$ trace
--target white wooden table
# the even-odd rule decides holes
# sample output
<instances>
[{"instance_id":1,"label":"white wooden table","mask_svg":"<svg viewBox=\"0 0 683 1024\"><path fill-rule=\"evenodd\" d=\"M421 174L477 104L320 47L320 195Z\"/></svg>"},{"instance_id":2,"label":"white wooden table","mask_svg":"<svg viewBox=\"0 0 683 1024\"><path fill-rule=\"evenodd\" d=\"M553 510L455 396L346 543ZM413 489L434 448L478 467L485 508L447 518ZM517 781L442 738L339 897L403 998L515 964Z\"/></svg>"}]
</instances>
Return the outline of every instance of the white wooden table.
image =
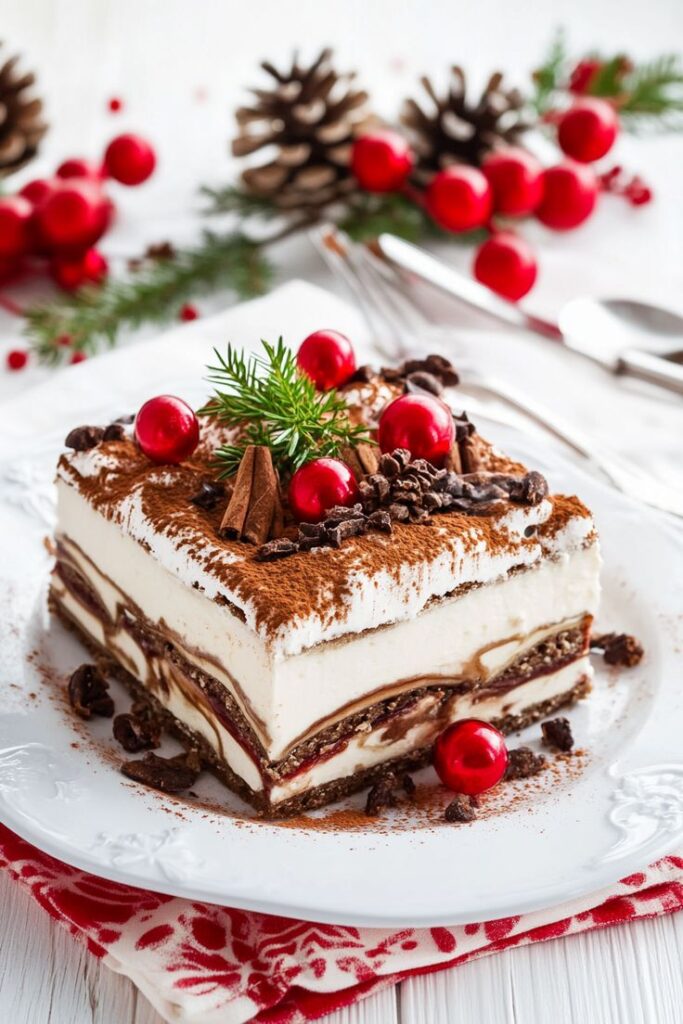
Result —
<instances>
[{"instance_id":1,"label":"white wooden table","mask_svg":"<svg viewBox=\"0 0 683 1024\"><path fill-rule=\"evenodd\" d=\"M28 64L39 69L52 127L41 166L33 165L30 175L47 172L66 155L98 155L107 139L120 130L139 130L154 138L161 158L158 176L149 189L120 193L121 225L106 241L110 257L135 255L147 241L192 239L199 221L191 212L196 184L229 180L226 142L241 86L258 83L255 68L260 58L285 59L291 46L303 42L308 53L328 41L336 44L342 66L357 65L383 111L391 115L399 97L413 91L417 74L463 62L478 80L496 66L519 78L542 54L556 23L566 23L576 50L598 46L645 55L671 48L683 35L681 0L657 0L644 18L639 0L528 0L524 7L495 0L445 5L438 0L399 4L394 0L349 0L342 6L329 0L264 0L248 6L234 0L146 0L0 0L0 25L9 49L24 49ZM683 915L675 915L507 952L446 972L411 981L328 1018L335 1024L468 1024L481 1021L509 1024L679 1024L683 1017ZM16 1024L158 1024L159 1018L131 984L103 967L0 874L0 1022ZM649 149L647 171L656 177L659 204L642 214L639 228L626 210L590 223L581 233L581 242L545 239L542 255L542 280L536 294L540 312L551 312L560 299L588 287L598 263L606 287L632 281L652 297L683 293L681 142L665 140ZM582 427L601 432L610 418L627 430L624 416L588 418L602 382L585 381ZM301 247L287 250L286 271L328 282ZM41 378L42 370L12 377L0 371L0 396L13 394ZM17 344L17 322L0 312L0 355ZM647 453L651 464L664 469L677 454L673 438L670 450ZM125 111L116 118L105 114L106 100L114 94L124 99ZM571 413L572 394L553 395ZM514 361L502 356L500 370L514 373ZM565 249L577 249L568 271ZM624 148L633 165L634 149Z\"/></svg>"},{"instance_id":2,"label":"white wooden table","mask_svg":"<svg viewBox=\"0 0 683 1024\"><path fill-rule=\"evenodd\" d=\"M396 990L386 990L349 1009L328 1016L330 1024L543 1024L680 1024L683 1004L683 913L509 951L444 972L407 981ZM9 1024L161 1024L161 1019L127 979L114 975L57 925L47 923L44 912L4 876L0 874L0 1020Z\"/></svg>"}]
</instances>

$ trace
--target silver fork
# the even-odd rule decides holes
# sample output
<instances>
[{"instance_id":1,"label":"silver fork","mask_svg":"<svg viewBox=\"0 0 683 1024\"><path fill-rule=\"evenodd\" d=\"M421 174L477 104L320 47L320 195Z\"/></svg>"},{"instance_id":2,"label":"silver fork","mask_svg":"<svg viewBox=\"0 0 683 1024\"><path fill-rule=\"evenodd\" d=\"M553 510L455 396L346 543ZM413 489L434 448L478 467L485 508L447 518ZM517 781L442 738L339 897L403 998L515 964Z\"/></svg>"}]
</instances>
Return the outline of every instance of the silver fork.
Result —
<instances>
[{"instance_id":1,"label":"silver fork","mask_svg":"<svg viewBox=\"0 0 683 1024\"><path fill-rule=\"evenodd\" d=\"M399 360L414 352L414 339L432 325L405 292L405 286L388 265L365 245L355 243L332 224L314 228L309 237L329 268L350 290L367 324L376 347L386 359ZM577 429L512 387L459 363L463 388L498 400L535 423L597 469L618 490L661 511L683 517L683 493L659 481L616 453L607 450ZM473 413L479 411L495 421L511 423L511 419L493 415L481 404L478 411L468 395L468 406Z\"/></svg>"}]
</instances>

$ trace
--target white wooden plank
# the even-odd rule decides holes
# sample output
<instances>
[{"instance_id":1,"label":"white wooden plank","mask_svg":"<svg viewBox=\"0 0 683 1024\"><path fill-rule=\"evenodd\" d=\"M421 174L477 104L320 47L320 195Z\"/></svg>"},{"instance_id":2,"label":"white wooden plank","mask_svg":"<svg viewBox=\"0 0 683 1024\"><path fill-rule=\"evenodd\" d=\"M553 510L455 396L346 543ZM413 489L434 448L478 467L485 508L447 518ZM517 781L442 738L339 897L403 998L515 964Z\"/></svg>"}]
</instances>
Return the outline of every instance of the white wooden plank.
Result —
<instances>
[{"instance_id":1,"label":"white wooden plank","mask_svg":"<svg viewBox=\"0 0 683 1024\"><path fill-rule=\"evenodd\" d=\"M333 1013L324 1018L326 1024L400 1024L400 1020L398 1008L398 994L396 989L390 988L368 997L355 1005Z\"/></svg>"},{"instance_id":2,"label":"white wooden plank","mask_svg":"<svg viewBox=\"0 0 683 1024\"><path fill-rule=\"evenodd\" d=\"M401 990L401 1024L468 1024L480 1020L491 1020L499 1024L545 1024L551 1015L554 1024L641 1024L681 1024L683 1001L683 915L677 914L510 951L464 965L444 973L429 975L406 982Z\"/></svg>"}]
</instances>

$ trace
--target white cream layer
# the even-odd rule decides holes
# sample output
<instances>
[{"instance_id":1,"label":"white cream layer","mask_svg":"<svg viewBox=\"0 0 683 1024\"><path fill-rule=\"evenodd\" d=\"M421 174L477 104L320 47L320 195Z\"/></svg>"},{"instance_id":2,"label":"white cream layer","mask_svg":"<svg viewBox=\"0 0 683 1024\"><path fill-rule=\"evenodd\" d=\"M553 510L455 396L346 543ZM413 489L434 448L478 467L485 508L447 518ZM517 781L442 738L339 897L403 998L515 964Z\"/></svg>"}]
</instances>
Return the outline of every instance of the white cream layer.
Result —
<instances>
[{"instance_id":1,"label":"white cream layer","mask_svg":"<svg viewBox=\"0 0 683 1024\"><path fill-rule=\"evenodd\" d=\"M369 732L355 736L340 753L314 764L308 769L273 787L270 793L270 804L276 805L331 781L348 777L363 769L372 767L386 760L401 757L432 744L443 729L452 722L469 717L490 721L508 715L517 715L532 706L569 692L585 676L591 679L592 671L587 655L557 671L529 681L506 693L475 702L472 695L465 694L451 704L448 719L429 716L436 699L428 694L410 711L409 716L416 723L398 740L386 736L386 727L380 727Z\"/></svg>"},{"instance_id":2,"label":"white cream layer","mask_svg":"<svg viewBox=\"0 0 683 1024\"><path fill-rule=\"evenodd\" d=\"M585 676L591 678L592 671L588 657L584 657L557 671L529 681L507 692L477 701L469 694L463 695L450 705L448 718L433 715L436 698L428 693L404 714L406 719L416 724L406 726L405 734L399 739L387 734L386 725L355 735L342 750L273 787L269 795L271 806L299 796L311 789L429 745L449 722L472 716L486 720L519 714L529 707L569 691ZM258 766L252 758L212 714L209 718L187 698L178 678L163 659L149 659L130 634L123 629L105 636L101 621L72 596L58 578L52 584L55 594L66 610L97 643L108 646L123 666L140 680L149 680L150 672L161 685L153 687L155 696L178 720L202 736L234 773L255 792L263 792L263 782Z\"/></svg>"},{"instance_id":3,"label":"white cream layer","mask_svg":"<svg viewBox=\"0 0 683 1024\"><path fill-rule=\"evenodd\" d=\"M274 650L228 609L181 582L110 521L103 518L72 488L60 485L60 531L72 557L115 621L119 605L129 598L153 624L160 622L175 635L176 645L189 661L221 681L234 697L260 739L269 759L277 760L310 729L355 702L374 703L382 689L403 679L408 690L413 679L494 675L540 639L538 631L596 612L599 594L599 556L597 545L566 552L528 572L521 572L453 598L432 603L418 617L313 648L288 657ZM90 561L67 542L71 536ZM485 647L489 649L478 663L477 656Z\"/></svg>"},{"instance_id":4,"label":"white cream layer","mask_svg":"<svg viewBox=\"0 0 683 1024\"><path fill-rule=\"evenodd\" d=\"M350 564L344 598L335 602L333 615L326 600L272 632L258 617L258 603L247 593L236 592L205 566L237 561L238 556L227 551L220 541L203 540L201 552L196 551L196 535L180 531L172 537L159 532L158 527L144 515L139 489L133 488L112 510L114 530L103 531L110 544L117 533L138 542L146 552L145 564L155 563L188 588L198 586L209 600L220 596L242 611L246 625L268 643L276 657L294 655L329 640L415 617L432 599L445 596L463 584L491 582L506 574L513 566L536 564L545 556L581 545L593 530L592 519L578 515L554 539L541 541L537 536L525 537L525 529L546 522L553 508L548 499L533 507L512 505L496 526L509 541L503 550L491 551L473 523L470 537L451 537L433 559L401 568L399 579L386 570L373 570L364 565ZM73 474L87 479L102 471L104 488L111 458L103 447L68 455L68 467L61 466L58 477L58 529L80 543L99 565L102 537L95 523L104 519L95 511L89 518L84 511L91 506L78 490ZM145 484L154 484L161 494L172 478L163 466ZM392 541L382 535L368 534L368 542L380 546ZM429 528L434 537L445 529L436 516ZM313 560L327 557L324 548L310 551L307 557ZM122 572L126 573L125 561L117 560Z\"/></svg>"}]
</instances>

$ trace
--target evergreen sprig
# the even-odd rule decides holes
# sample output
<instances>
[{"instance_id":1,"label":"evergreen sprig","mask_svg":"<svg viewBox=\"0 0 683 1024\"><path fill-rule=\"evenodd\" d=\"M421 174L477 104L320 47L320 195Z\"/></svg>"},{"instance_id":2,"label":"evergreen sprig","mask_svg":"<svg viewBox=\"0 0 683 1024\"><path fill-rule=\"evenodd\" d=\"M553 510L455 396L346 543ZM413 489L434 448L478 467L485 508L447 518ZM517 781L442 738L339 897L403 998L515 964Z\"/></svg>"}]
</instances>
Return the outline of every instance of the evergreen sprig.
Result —
<instances>
[{"instance_id":1,"label":"evergreen sprig","mask_svg":"<svg viewBox=\"0 0 683 1024\"><path fill-rule=\"evenodd\" d=\"M665 128L676 130L683 129L683 61L677 53L665 54L648 61L634 64L623 54L606 57L592 51L583 58L597 61L598 66L587 87L587 95L613 99L625 126L633 130L645 127ZM534 92L532 103L539 114L549 113L568 90L572 69L579 62L569 56L563 31L558 31L541 66L533 72Z\"/></svg>"},{"instance_id":2,"label":"evergreen sprig","mask_svg":"<svg viewBox=\"0 0 683 1024\"><path fill-rule=\"evenodd\" d=\"M281 217L285 213L268 197L256 196L233 184L219 187L202 186L199 191L201 196L209 203L204 210L205 214L213 215L218 214L235 213L242 217L258 217L269 220Z\"/></svg>"},{"instance_id":3,"label":"evergreen sprig","mask_svg":"<svg viewBox=\"0 0 683 1024\"><path fill-rule=\"evenodd\" d=\"M370 441L366 427L350 423L347 404L336 391L318 392L311 380L298 369L295 356L280 337L275 346L262 339L264 354L247 355L229 344L225 356L215 350L216 364L208 367L208 379L215 387L214 394L200 413L215 416L226 426L240 429L235 443L220 446L215 453L224 477L232 475L236 470L248 445L266 445L271 451L274 465L285 473L293 471L314 457L338 455L343 447Z\"/></svg>"},{"instance_id":4,"label":"evergreen sprig","mask_svg":"<svg viewBox=\"0 0 683 1024\"><path fill-rule=\"evenodd\" d=\"M121 330L135 328L148 321L165 322L173 318L181 305L189 299L222 287L229 288L240 297L249 297L263 293L270 283L271 269L261 247L238 232L221 235L206 231L199 246L177 251L173 259L146 264L139 272L124 279L112 279L102 286L82 288L74 295L60 297L27 309L25 332L40 362L55 364L72 356L75 351L91 354L105 345L114 345ZM60 339L68 340L68 344L60 343Z\"/></svg>"},{"instance_id":5,"label":"evergreen sprig","mask_svg":"<svg viewBox=\"0 0 683 1024\"><path fill-rule=\"evenodd\" d=\"M339 228L356 241L368 241L385 232L390 232L410 241L415 241L429 237L445 237L445 233L439 229L418 203L400 193L372 194L359 190L350 194L346 200L335 205L334 209L324 208L316 213L310 210L305 227L316 221L333 220ZM238 187L229 185L216 188L202 187L201 194L210 202L204 212L211 215L233 213L245 218L253 217L268 221L292 216L292 211L286 211L277 206L271 198L251 195ZM471 241L472 237L468 235L466 240Z\"/></svg>"},{"instance_id":6,"label":"evergreen sprig","mask_svg":"<svg viewBox=\"0 0 683 1024\"><path fill-rule=\"evenodd\" d=\"M555 92L560 87L565 75L568 56L564 31L560 29L556 33L542 64L534 70L532 77L535 91L531 101L538 114L543 114L551 107Z\"/></svg>"}]
</instances>

